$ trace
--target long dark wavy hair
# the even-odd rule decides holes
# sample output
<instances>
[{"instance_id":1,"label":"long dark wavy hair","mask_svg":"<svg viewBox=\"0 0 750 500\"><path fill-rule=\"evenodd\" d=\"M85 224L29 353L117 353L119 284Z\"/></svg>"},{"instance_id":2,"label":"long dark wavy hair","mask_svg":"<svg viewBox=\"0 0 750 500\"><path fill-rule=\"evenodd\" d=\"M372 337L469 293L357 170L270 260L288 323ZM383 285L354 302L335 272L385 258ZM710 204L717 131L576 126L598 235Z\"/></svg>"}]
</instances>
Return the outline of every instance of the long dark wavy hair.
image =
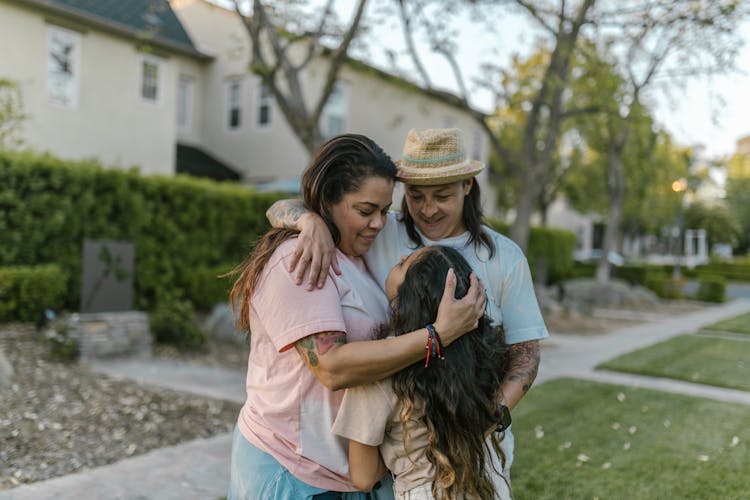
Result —
<instances>
[{"instance_id":1,"label":"long dark wavy hair","mask_svg":"<svg viewBox=\"0 0 750 500\"><path fill-rule=\"evenodd\" d=\"M421 419L428 429L427 458L435 468L432 490L434 498L455 499L461 494L468 498L487 499L495 498L495 490L487 466L488 446L485 434L500 421L499 404L502 395L501 382L508 368L508 351L502 327L494 327L485 314L475 330L461 337L445 349L445 360L431 359L428 366L421 361L393 375L393 387L401 405L401 421L406 436L409 419ZM457 278L455 298L462 298L468 291L471 268L461 254L454 249L442 246L430 246L411 264L392 304L393 314L385 332L398 335L422 328L436 317L444 288L446 273L453 267ZM497 434L492 432L491 444L504 465L505 461Z\"/></svg>"},{"instance_id":2,"label":"long dark wavy hair","mask_svg":"<svg viewBox=\"0 0 750 500\"><path fill-rule=\"evenodd\" d=\"M381 177L395 182L397 169L394 163L378 144L366 136L357 134L344 134L332 138L321 146L304 172L301 179L303 199L306 209L321 216L327 224L335 243L339 243L341 235L332 220L330 212L331 206L339 202L345 194L357 191L368 178ZM233 309L238 305L240 309L238 328L249 331L249 317L250 299L266 264L279 245L299 232L291 229L277 228L269 231L261 237L255 248L244 261L228 274L238 276L229 294L229 299Z\"/></svg>"},{"instance_id":3,"label":"long dark wavy hair","mask_svg":"<svg viewBox=\"0 0 750 500\"><path fill-rule=\"evenodd\" d=\"M479 184L474 177L472 186L469 192L465 198L462 210L462 220L469 233L469 243L473 243L478 250L479 245L484 245L489 252L490 259L495 254L495 245L490 237L483 228L484 220L483 211L481 207L481 194ZM406 194L404 194L401 209L401 220L405 223L405 228L410 239L419 247L424 245L423 241L416 228L413 218L408 209Z\"/></svg>"}]
</instances>

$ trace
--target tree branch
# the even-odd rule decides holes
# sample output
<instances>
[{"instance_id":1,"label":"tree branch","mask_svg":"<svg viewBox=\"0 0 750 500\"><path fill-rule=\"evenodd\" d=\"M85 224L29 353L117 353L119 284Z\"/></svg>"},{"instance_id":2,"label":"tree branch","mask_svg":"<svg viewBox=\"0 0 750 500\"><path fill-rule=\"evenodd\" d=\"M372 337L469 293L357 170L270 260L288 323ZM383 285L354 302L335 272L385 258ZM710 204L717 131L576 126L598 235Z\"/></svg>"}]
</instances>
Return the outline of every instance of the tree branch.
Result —
<instances>
[{"instance_id":1,"label":"tree branch","mask_svg":"<svg viewBox=\"0 0 750 500\"><path fill-rule=\"evenodd\" d=\"M318 123L324 107L336 83L339 70L346 59L349 46L356 34L368 0L360 0L356 10L354 18L341 43L332 54L329 69L325 83L319 99L311 118L314 123Z\"/></svg>"}]
</instances>

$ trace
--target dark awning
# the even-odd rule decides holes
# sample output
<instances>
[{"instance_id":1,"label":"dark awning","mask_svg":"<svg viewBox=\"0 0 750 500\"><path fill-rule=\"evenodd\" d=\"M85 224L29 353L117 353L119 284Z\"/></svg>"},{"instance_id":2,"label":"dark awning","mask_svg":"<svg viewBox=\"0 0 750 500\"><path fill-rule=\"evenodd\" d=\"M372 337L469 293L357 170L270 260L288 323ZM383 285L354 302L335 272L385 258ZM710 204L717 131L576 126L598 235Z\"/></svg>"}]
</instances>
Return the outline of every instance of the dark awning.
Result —
<instances>
[{"instance_id":1,"label":"dark awning","mask_svg":"<svg viewBox=\"0 0 750 500\"><path fill-rule=\"evenodd\" d=\"M176 172L191 175L197 177L208 178L219 181L231 180L235 181L239 180L241 176L238 172L202 150L196 147L182 144L177 144L176 165Z\"/></svg>"}]
</instances>

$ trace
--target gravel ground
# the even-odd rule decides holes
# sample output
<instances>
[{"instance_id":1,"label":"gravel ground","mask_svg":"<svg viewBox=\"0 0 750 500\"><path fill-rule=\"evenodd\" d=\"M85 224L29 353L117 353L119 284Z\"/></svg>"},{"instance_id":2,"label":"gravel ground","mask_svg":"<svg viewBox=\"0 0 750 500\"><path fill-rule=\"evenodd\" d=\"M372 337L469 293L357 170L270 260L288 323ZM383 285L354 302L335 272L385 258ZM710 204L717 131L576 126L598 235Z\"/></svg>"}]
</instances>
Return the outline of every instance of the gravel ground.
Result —
<instances>
[{"instance_id":1,"label":"gravel ground","mask_svg":"<svg viewBox=\"0 0 750 500\"><path fill-rule=\"evenodd\" d=\"M0 490L104 465L157 448L173 445L197 438L210 437L233 429L239 409L239 404L172 391L144 387L134 382L118 381L89 372L78 363L66 364L50 361L44 346L36 340L33 327L26 324L0 324L0 344L14 371L14 377L10 384L0 384ZM155 355L228 367L245 366L246 357L241 346L209 347L202 353L185 354L166 348L157 348Z\"/></svg>"}]
</instances>

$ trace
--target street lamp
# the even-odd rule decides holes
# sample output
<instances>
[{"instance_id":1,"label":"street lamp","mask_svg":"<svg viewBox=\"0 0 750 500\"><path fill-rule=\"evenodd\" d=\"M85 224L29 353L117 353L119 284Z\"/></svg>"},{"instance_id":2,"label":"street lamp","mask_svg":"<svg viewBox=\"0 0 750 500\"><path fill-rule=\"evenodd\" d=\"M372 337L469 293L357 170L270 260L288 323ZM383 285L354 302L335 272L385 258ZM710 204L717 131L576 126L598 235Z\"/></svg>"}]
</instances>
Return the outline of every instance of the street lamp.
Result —
<instances>
[{"instance_id":1,"label":"street lamp","mask_svg":"<svg viewBox=\"0 0 750 500\"><path fill-rule=\"evenodd\" d=\"M673 279L677 280L681 278L681 272L680 268L682 251L681 250L681 236L683 195L687 188L687 182L685 178L680 178L674 181L673 181L671 186L672 190L680 196L679 203L677 208L676 221L677 242L676 249L676 258L673 270Z\"/></svg>"}]
</instances>

